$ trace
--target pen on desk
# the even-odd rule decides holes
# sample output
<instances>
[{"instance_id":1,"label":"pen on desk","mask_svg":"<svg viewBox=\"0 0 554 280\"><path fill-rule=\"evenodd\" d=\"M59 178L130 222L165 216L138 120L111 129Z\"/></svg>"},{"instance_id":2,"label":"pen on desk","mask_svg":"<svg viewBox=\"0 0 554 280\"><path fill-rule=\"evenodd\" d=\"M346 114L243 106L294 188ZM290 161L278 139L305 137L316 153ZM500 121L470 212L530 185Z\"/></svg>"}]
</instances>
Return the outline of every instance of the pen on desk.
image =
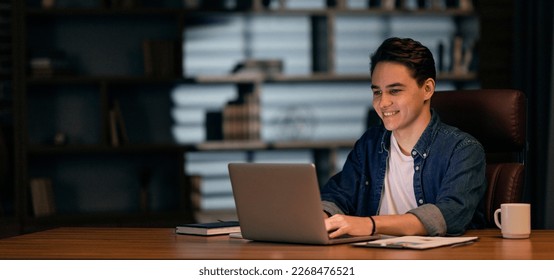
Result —
<instances>
[{"instance_id":1,"label":"pen on desk","mask_svg":"<svg viewBox=\"0 0 554 280\"><path fill-rule=\"evenodd\" d=\"M476 242L473 240L469 240L471 241L468 241L460 243L454 244L450 246L451 248L464 246L473 244L474 243Z\"/></svg>"}]
</instances>

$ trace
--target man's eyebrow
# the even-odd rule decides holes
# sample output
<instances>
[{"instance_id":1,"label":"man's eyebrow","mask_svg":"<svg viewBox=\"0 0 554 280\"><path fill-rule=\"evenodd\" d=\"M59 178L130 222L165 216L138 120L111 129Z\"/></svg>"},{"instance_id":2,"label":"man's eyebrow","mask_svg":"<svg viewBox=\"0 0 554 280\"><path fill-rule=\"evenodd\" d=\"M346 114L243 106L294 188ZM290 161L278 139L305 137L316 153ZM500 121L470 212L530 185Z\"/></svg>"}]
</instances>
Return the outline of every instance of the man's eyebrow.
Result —
<instances>
[{"instance_id":1,"label":"man's eyebrow","mask_svg":"<svg viewBox=\"0 0 554 280\"><path fill-rule=\"evenodd\" d=\"M386 88L401 87L405 87L405 85L401 83L392 83L394 84L387 85Z\"/></svg>"},{"instance_id":2,"label":"man's eyebrow","mask_svg":"<svg viewBox=\"0 0 554 280\"><path fill-rule=\"evenodd\" d=\"M385 86L385 88L403 87L405 87L405 85L401 83L395 83ZM371 88L374 89L379 89L380 87L376 85L373 85L372 83Z\"/></svg>"}]
</instances>

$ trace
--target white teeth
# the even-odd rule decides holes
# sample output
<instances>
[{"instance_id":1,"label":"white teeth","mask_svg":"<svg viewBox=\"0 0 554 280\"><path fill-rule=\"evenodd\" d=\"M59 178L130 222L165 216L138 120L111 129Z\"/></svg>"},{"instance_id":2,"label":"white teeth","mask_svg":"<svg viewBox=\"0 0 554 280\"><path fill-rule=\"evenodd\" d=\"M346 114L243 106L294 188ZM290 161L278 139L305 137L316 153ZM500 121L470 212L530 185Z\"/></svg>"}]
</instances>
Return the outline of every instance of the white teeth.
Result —
<instances>
[{"instance_id":1,"label":"white teeth","mask_svg":"<svg viewBox=\"0 0 554 280\"><path fill-rule=\"evenodd\" d=\"M383 115L386 117L394 115L398 113L398 111L393 111L395 112L383 112Z\"/></svg>"}]
</instances>

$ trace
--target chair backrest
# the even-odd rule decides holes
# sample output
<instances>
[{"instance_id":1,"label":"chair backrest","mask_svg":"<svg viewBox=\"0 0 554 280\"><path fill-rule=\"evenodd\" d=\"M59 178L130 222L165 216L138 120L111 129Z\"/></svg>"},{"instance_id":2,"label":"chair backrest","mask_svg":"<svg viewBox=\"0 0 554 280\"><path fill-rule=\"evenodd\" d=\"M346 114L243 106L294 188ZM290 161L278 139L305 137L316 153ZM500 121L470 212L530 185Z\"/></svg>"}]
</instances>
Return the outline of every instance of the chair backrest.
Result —
<instances>
[{"instance_id":1,"label":"chair backrest","mask_svg":"<svg viewBox=\"0 0 554 280\"><path fill-rule=\"evenodd\" d=\"M526 134L526 98L522 91L507 89L481 89L473 90L437 91L431 99L431 106L439 115L442 121L469 133L479 140L484 146L487 157L487 169L486 173L488 188L484 199L487 223L489 227L494 227L493 213L502 203L521 202L523 198L524 178L524 167L527 143Z\"/></svg>"}]
</instances>

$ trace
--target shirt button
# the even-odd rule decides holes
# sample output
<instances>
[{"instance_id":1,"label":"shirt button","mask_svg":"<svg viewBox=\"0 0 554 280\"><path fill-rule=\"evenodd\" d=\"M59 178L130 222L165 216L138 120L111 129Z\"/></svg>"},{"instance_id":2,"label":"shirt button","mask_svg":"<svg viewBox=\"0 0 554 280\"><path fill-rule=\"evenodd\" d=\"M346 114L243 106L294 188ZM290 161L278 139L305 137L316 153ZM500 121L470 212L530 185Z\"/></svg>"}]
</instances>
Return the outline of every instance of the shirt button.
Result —
<instances>
[{"instance_id":1,"label":"shirt button","mask_svg":"<svg viewBox=\"0 0 554 280\"><path fill-rule=\"evenodd\" d=\"M427 154L425 153L423 153L423 157L426 158Z\"/></svg>"},{"instance_id":2,"label":"shirt button","mask_svg":"<svg viewBox=\"0 0 554 280\"><path fill-rule=\"evenodd\" d=\"M423 204L424 200L423 202L423 199L419 199L418 202L419 204Z\"/></svg>"},{"instance_id":3,"label":"shirt button","mask_svg":"<svg viewBox=\"0 0 554 280\"><path fill-rule=\"evenodd\" d=\"M418 171L419 171L419 166L415 166L415 170Z\"/></svg>"},{"instance_id":4,"label":"shirt button","mask_svg":"<svg viewBox=\"0 0 554 280\"><path fill-rule=\"evenodd\" d=\"M418 153L416 151L412 151L412 155L414 156Z\"/></svg>"},{"instance_id":5,"label":"shirt button","mask_svg":"<svg viewBox=\"0 0 554 280\"><path fill-rule=\"evenodd\" d=\"M368 186L369 185L369 181L365 181L365 185Z\"/></svg>"}]
</instances>

